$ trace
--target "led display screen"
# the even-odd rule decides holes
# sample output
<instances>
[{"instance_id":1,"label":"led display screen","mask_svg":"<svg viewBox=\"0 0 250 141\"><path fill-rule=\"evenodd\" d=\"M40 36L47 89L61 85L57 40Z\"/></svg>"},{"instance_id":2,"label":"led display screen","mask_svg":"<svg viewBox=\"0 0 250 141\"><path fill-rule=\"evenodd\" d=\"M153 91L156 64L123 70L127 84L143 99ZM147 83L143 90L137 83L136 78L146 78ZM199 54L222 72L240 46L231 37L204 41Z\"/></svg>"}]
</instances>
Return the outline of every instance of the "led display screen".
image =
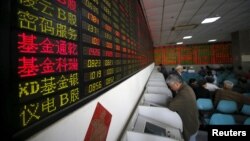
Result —
<instances>
[{"instance_id":1,"label":"led display screen","mask_svg":"<svg viewBox=\"0 0 250 141\"><path fill-rule=\"evenodd\" d=\"M139 1L108 0L19 0L11 3L11 27L9 31L11 35L10 39L11 43L10 51L9 57L11 62L11 66L8 71L15 73L9 77L11 81L8 91L12 95L7 97L11 102L6 106L14 111L10 114L5 115L13 122L11 125L11 138L18 140L27 138L34 133L46 127L70 112L92 100L123 81L153 62L153 44L151 38Z\"/></svg>"},{"instance_id":2,"label":"led display screen","mask_svg":"<svg viewBox=\"0 0 250 141\"><path fill-rule=\"evenodd\" d=\"M217 43L215 44L188 45L170 46L165 46L159 47L154 49L154 60L157 64L172 65L181 64L185 65L198 64L231 64L233 60L232 59L231 47L231 43Z\"/></svg>"}]
</instances>

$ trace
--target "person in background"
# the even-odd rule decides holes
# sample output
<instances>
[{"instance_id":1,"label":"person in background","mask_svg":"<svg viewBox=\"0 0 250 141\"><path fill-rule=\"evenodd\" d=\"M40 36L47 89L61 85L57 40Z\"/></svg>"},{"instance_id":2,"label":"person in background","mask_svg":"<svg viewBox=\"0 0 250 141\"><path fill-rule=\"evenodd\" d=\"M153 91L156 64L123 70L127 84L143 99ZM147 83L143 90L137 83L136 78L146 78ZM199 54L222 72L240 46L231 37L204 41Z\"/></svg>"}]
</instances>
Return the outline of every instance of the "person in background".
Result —
<instances>
[{"instance_id":1,"label":"person in background","mask_svg":"<svg viewBox=\"0 0 250 141\"><path fill-rule=\"evenodd\" d=\"M220 89L216 92L214 100L214 104L217 105L220 100L232 100L237 102L239 107L242 107L243 104L250 104L250 97L247 97L237 92L233 91L232 90L232 89L234 85L231 81L227 80L224 81L223 89Z\"/></svg>"},{"instance_id":2,"label":"person in background","mask_svg":"<svg viewBox=\"0 0 250 141\"><path fill-rule=\"evenodd\" d=\"M217 74L215 70L212 70L212 74L213 78L214 79L213 84L217 85L218 83L217 78Z\"/></svg>"},{"instance_id":3,"label":"person in background","mask_svg":"<svg viewBox=\"0 0 250 141\"><path fill-rule=\"evenodd\" d=\"M205 71L204 67L200 67L200 71L199 69L198 74L199 74L203 77L205 77L207 74L206 69Z\"/></svg>"},{"instance_id":4,"label":"person in background","mask_svg":"<svg viewBox=\"0 0 250 141\"><path fill-rule=\"evenodd\" d=\"M201 98L211 98L211 96L209 90L208 90L205 88L206 86L207 81L205 79L202 79L198 80L198 87L195 89L196 99Z\"/></svg>"},{"instance_id":5,"label":"person in background","mask_svg":"<svg viewBox=\"0 0 250 141\"><path fill-rule=\"evenodd\" d=\"M236 70L235 71L236 76L239 80L240 79L244 76L244 72L242 66L238 66Z\"/></svg>"},{"instance_id":6,"label":"person in background","mask_svg":"<svg viewBox=\"0 0 250 141\"><path fill-rule=\"evenodd\" d=\"M183 66L183 72L187 72L187 70L186 66Z\"/></svg>"},{"instance_id":7,"label":"person in background","mask_svg":"<svg viewBox=\"0 0 250 141\"><path fill-rule=\"evenodd\" d=\"M233 90L238 92L241 93L248 93L250 90L250 84L246 78L243 78L238 80L238 84L236 85L235 86L234 88L233 86Z\"/></svg>"},{"instance_id":8,"label":"person in background","mask_svg":"<svg viewBox=\"0 0 250 141\"><path fill-rule=\"evenodd\" d=\"M171 74L175 74L176 72L174 67L172 67L170 72L168 73Z\"/></svg>"},{"instance_id":9,"label":"person in background","mask_svg":"<svg viewBox=\"0 0 250 141\"><path fill-rule=\"evenodd\" d=\"M183 67L182 65L177 65L175 69L175 70L178 76L179 75L181 77L182 77Z\"/></svg>"},{"instance_id":10,"label":"person in background","mask_svg":"<svg viewBox=\"0 0 250 141\"><path fill-rule=\"evenodd\" d=\"M163 72L165 68L164 68L162 64L159 64L158 72L159 70L159 72Z\"/></svg>"},{"instance_id":11,"label":"person in background","mask_svg":"<svg viewBox=\"0 0 250 141\"><path fill-rule=\"evenodd\" d=\"M214 79L209 79L212 77L207 77L205 78L207 82L205 86L205 88L211 92L215 92L216 90L220 89L218 86L213 83L214 81Z\"/></svg>"},{"instance_id":12,"label":"person in background","mask_svg":"<svg viewBox=\"0 0 250 141\"><path fill-rule=\"evenodd\" d=\"M161 64L159 64L159 66L158 71L162 73L165 79L166 79L166 78L168 75L168 73L165 67Z\"/></svg>"},{"instance_id":13,"label":"person in background","mask_svg":"<svg viewBox=\"0 0 250 141\"><path fill-rule=\"evenodd\" d=\"M211 82L215 81L214 80L212 73L212 71L210 70L208 71L207 72L207 73L205 77L204 76L205 79L210 81Z\"/></svg>"},{"instance_id":14,"label":"person in background","mask_svg":"<svg viewBox=\"0 0 250 141\"><path fill-rule=\"evenodd\" d=\"M237 81L241 81L241 82L246 80L245 75L245 73L242 66L238 66L236 70L234 72L236 76L236 78L239 80Z\"/></svg>"},{"instance_id":15,"label":"person in background","mask_svg":"<svg viewBox=\"0 0 250 141\"><path fill-rule=\"evenodd\" d=\"M180 116L182 120L183 124L183 133L184 139L185 141L194 140L196 136L200 125L199 120L199 115L198 110L196 104L196 99L195 94L191 87L184 83L183 84L183 80L176 74L171 74L167 77L166 82L170 88L172 90L176 92L176 96L168 101L167 106L170 110L177 112Z\"/></svg>"},{"instance_id":16,"label":"person in background","mask_svg":"<svg viewBox=\"0 0 250 141\"><path fill-rule=\"evenodd\" d=\"M195 93L195 91L198 86L197 82L195 78L190 78L188 84L194 91Z\"/></svg>"}]
</instances>

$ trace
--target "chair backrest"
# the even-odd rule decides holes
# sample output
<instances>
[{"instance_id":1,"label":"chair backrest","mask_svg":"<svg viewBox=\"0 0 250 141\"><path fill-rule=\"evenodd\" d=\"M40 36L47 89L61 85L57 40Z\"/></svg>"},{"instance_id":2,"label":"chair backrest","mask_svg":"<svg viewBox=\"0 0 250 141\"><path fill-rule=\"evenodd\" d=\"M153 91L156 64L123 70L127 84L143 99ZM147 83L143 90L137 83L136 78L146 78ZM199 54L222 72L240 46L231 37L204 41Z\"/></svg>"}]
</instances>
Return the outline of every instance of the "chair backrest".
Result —
<instances>
[{"instance_id":1,"label":"chair backrest","mask_svg":"<svg viewBox=\"0 0 250 141\"><path fill-rule=\"evenodd\" d=\"M241 113L246 115L250 115L250 105L244 104L241 110Z\"/></svg>"},{"instance_id":2,"label":"chair backrest","mask_svg":"<svg viewBox=\"0 0 250 141\"><path fill-rule=\"evenodd\" d=\"M235 101L229 100L220 100L218 104L216 109L220 112L225 113L233 113L237 111L237 103Z\"/></svg>"},{"instance_id":3,"label":"chair backrest","mask_svg":"<svg viewBox=\"0 0 250 141\"><path fill-rule=\"evenodd\" d=\"M198 109L198 110L202 110L207 111L208 110L212 110L213 108L212 100L208 98L199 98L199 100L198 98L196 102Z\"/></svg>"},{"instance_id":4,"label":"chair backrest","mask_svg":"<svg viewBox=\"0 0 250 141\"><path fill-rule=\"evenodd\" d=\"M233 116L228 114L214 113L211 117L210 121L209 122L210 125L232 125L236 124L235 120Z\"/></svg>"},{"instance_id":5,"label":"chair backrest","mask_svg":"<svg viewBox=\"0 0 250 141\"><path fill-rule=\"evenodd\" d=\"M245 120L244 125L250 125L250 117L249 117Z\"/></svg>"}]
</instances>

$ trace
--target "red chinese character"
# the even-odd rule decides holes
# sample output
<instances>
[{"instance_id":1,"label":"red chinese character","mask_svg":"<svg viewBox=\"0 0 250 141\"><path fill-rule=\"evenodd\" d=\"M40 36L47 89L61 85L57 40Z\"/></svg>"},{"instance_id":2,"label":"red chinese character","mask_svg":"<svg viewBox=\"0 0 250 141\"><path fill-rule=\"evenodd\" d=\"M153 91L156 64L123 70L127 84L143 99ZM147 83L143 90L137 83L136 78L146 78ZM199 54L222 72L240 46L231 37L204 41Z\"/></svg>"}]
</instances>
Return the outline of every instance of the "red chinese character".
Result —
<instances>
[{"instance_id":1,"label":"red chinese character","mask_svg":"<svg viewBox=\"0 0 250 141\"><path fill-rule=\"evenodd\" d=\"M41 45L42 48L41 53L45 53L52 54L54 53L53 48L55 45L48 39L50 38L47 38L43 40L39 45Z\"/></svg>"},{"instance_id":2,"label":"red chinese character","mask_svg":"<svg viewBox=\"0 0 250 141\"><path fill-rule=\"evenodd\" d=\"M57 64L56 70L58 70L60 72L65 71L63 72L67 71L67 65L66 58L61 58L61 57L55 60L58 62L56 62Z\"/></svg>"},{"instance_id":3,"label":"red chinese character","mask_svg":"<svg viewBox=\"0 0 250 141\"><path fill-rule=\"evenodd\" d=\"M62 40L56 42L59 44L57 46L57 52L55 53L62 55L67 55L66 45L66 41Z\"/></svg>"},{"instance_id":4,"label":"red chinese character","mask_svg":"<svg viewBox=\"0 0 250 141\"><path fill-rule=\"evenodd\" d=\"M78 62L77 58L69 58L68 61L68 69L69 71L73 71L78 70Z\"/></svg>"},{"instance_id":5,"label":"red chinese character","mask_svg":"<svg viewBox=\"0 0 250 141\"><path fill-rule=\"evenodd\" d=\"M64 5L66 5L67 1L68 0L57 0L58 2Z\"/></svg>"},{"instance_id":6,"label":"red chinese character","mask_svg":"<svg viewBox=\"0 0 250 141\"><path fill-rule=\"evenodd\" d=\"M68 46L67 45L68 49L68 54L71 55L78 55L77 46L77 44L70 42L67 44Z\"/></svg>"},{"instance_id":7,"label":"red chinese character","mask_svg":"<svg viewBox=\"0 0 250 141\"><path fill-rule=\"evenodd\" d=\"M51 73L55 72L53 66L54 68L55 63L54 63L47 57L43 62L43 63L39 65L42 67L42 72L40 73L44 74Z\"/></svg>"},{"instance_id":8,"label":"red chinese character","mask_svg":"<svg viewBox=\"0 0 250 141\"><path fill-rule=\"evenodd\" d=\"M68 8L73 11L76 12L76 0L68 0Z\"/></svg>"},{"instance_id":9,"label":"red chinese character","mask_svg":"<svg viewBox=\"0 0 250 141\"><path fill-rule=\"evenodd\" d=\"M37 58L33 57L30 58L22 57L23 58L19 58L18 61L22 63L22 65L19 65L18 68L18 73L20 76L21 77L35 76L39 70L38 65L35 65L35 63L37 60Z\"/></svg>"},{"instance_id":10,"label":"red chinese character","mask_svg":"<svg viewBox=\"0 0 250 141\"><path fill-rule=\"evenodd\" d=\"M24 53L36 53L36 52L38 48L37 46L38 46L35 42L35 40L38 38L32 34L31 35L27 35L24 33L20 34L17 35L21 38L21 41L19 39L18 45L19 52Z\"/></svg>"}]
</instances>

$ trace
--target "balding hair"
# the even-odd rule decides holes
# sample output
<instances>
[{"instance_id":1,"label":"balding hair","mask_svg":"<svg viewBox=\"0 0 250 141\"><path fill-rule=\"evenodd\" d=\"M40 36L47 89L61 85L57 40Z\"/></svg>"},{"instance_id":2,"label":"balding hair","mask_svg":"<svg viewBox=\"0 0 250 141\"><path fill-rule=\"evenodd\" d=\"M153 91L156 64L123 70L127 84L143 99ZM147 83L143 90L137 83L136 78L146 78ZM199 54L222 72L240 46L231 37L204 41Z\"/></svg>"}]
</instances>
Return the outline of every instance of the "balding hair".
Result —
<instances>
[{"instance_id":1,"label":"balding hair","mask_svg":"<svg viewBox=\"0 0 250 141\"><path fill-rule=\"evenodd\" d=\"M232 89L234 85L231 81L227 80L225 80L224 83L224 87L227 89Z\"/></svg>"},{"instance_id":2,"label":"balding hair","mask_svg":"<svg viewBox=\"0 0 250 141\"><path fill-rule=\"evenodd\" d=\"M179 83L183 83L182 78L179 76L175 74L171 74L167 77L166 82L168 84L172 84L178 82Z\"/></svg>"}]
</instances>

